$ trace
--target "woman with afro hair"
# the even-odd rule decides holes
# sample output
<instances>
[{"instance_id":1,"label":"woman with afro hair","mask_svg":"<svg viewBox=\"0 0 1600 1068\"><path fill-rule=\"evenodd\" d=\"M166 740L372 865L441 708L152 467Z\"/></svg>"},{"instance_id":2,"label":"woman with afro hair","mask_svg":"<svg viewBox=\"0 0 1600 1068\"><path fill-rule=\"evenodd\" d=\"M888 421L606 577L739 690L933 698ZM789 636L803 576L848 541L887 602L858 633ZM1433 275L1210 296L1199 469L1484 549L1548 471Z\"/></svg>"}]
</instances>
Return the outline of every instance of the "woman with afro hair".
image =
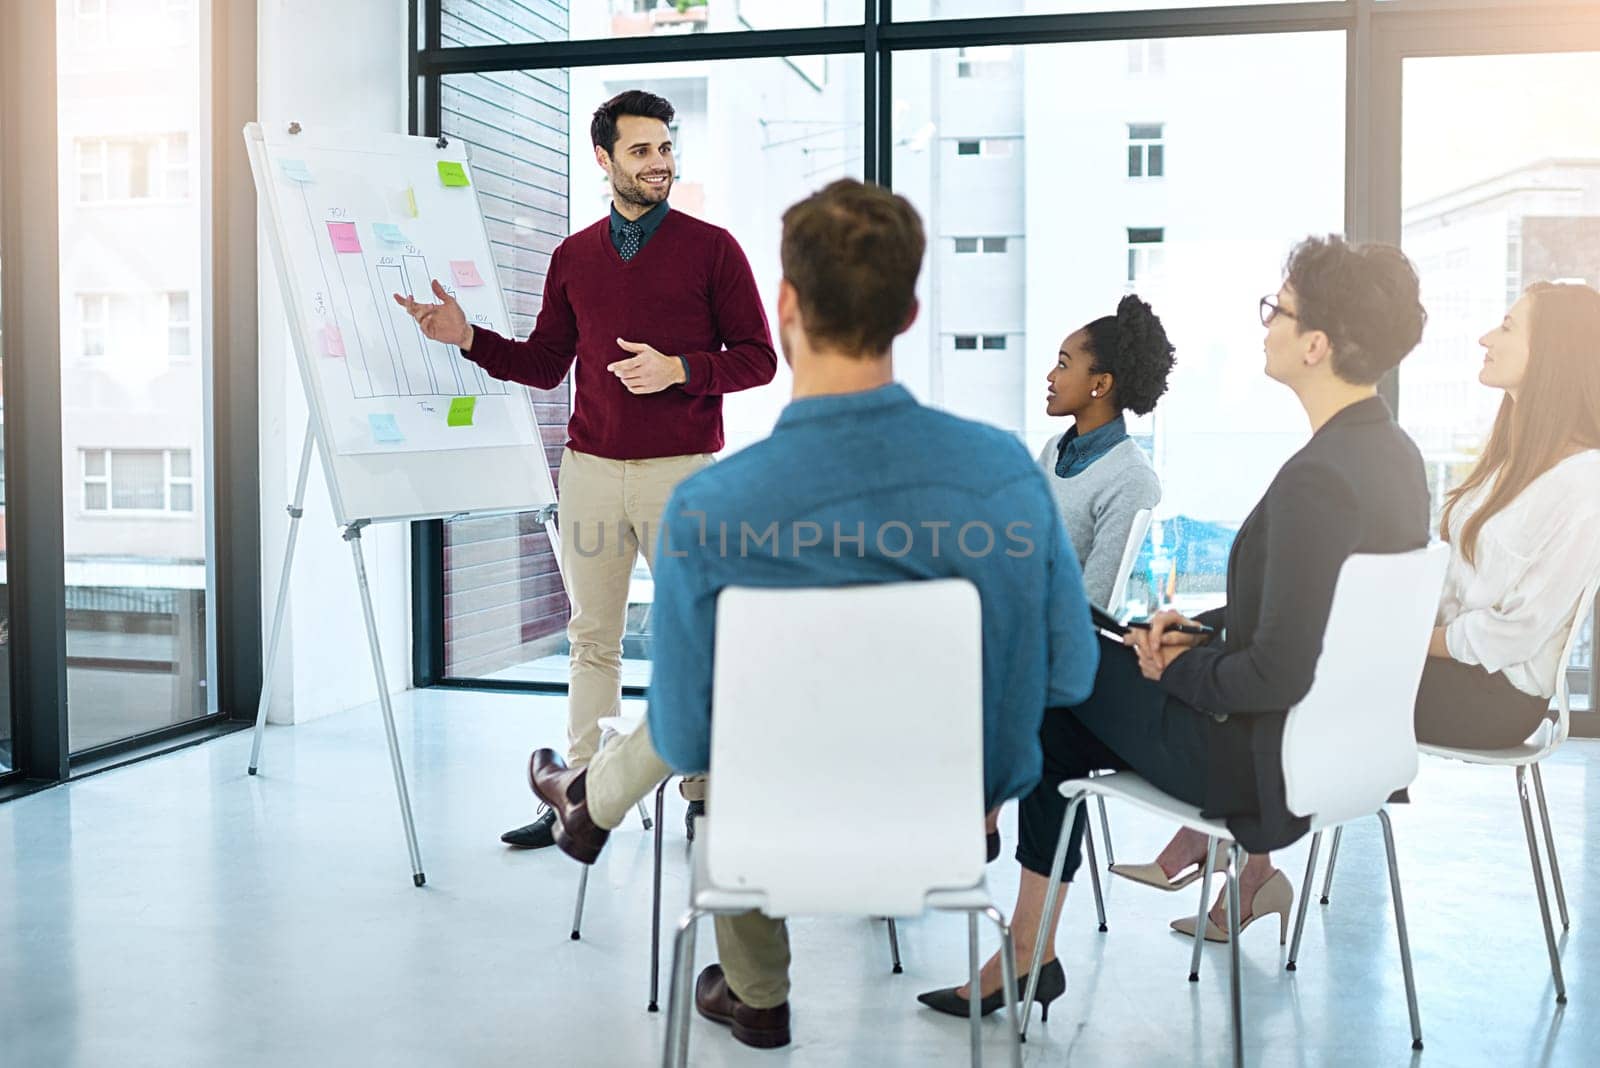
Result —
<instances>
[{"instance_id":1,"label":"woman with afro hair","mask_svg":"<svg viewBox=\"0 0 1600 1068\"><path fill-rule=\"evenodd\" d=\"M1046 411L1051 416L1072 418L1074 425L1048 442L1039 457L1083 571L1085 593L1091 602L1115 614L1120 606L1108 604L1137 512L1154 509L1161 499L1161 482L1141 449L1128 435L1124 412L1147 415L1166 390L1175 352L1150 305L1131 293L1120 301L1116 314L1096 319L1063 339L1048 379Z\"/></svg>"}]
</instances>

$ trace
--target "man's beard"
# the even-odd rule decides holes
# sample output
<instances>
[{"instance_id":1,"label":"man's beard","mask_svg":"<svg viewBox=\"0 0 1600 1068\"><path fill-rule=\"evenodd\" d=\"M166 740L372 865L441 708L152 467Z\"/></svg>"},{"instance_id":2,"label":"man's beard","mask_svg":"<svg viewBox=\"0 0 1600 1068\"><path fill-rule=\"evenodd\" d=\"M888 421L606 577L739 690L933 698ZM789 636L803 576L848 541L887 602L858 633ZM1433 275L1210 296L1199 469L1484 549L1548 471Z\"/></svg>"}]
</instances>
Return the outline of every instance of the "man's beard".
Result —
<instances>
[{"instance_id":1,"label":"man's beard","mask_svg":"<svg viewBox=\"0 0 1600 1068\"><path fill-rule=\"evenodd\" d=\"M660 187L661 195L656 197L656 187L646 185L641 178L633 176L619 176L612 181L614 195L620 200L639 207L650 208L667 199L674 180L674 176L669 176L665 184Z\"/></svg>"}]
</instances>

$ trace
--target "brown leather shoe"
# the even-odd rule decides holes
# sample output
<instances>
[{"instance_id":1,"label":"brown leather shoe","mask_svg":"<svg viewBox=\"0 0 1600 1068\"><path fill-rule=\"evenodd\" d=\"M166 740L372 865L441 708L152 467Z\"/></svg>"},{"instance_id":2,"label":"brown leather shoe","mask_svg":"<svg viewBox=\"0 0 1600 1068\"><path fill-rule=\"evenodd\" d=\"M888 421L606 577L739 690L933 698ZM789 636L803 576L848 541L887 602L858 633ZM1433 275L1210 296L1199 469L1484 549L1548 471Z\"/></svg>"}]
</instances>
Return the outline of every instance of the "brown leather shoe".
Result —
<instances>
[{"instance_id":1,"label":"brown leather shoe","mask_svg":"<svg viewBox=\"0 0 1600 1068\"><path fill-rule=\"evenodd\" d=\"M531 790L556 813L555 844L574 859L585 864L594 864L610 833L596 826L590 818L585 792L587 768L569 769L553 750L544 748L534 751L530 757L529 778Z\"/></svg>"},{"instance_id":2,"label":"brown leather shoe","mask_svg":"<svg viewBox=\"0 0 1600 1068\"><path fill-rule=\"evenodd\" d=\"M734 1037L743 1044L756 1048L767 1049L783 1047L791 1042L789 1006L787 1002L769 1009L755 1009L741 1002L729 988L720 964L712 964L702 971L696 982L695 998L697 1010L701 1016L715 1023L731 1026Z\"/></svg>"}]
</instances>

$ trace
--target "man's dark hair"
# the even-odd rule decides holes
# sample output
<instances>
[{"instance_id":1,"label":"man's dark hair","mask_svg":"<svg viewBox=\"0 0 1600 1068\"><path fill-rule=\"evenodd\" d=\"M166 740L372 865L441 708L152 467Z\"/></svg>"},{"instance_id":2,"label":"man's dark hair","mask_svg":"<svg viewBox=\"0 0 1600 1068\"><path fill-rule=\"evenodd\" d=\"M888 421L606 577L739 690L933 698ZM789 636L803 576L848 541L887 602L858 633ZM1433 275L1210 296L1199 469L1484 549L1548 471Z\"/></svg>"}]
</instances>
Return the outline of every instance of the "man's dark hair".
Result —
<instances>
[{"instance_id":1,"label":"man's dark hair","mask_svg":"<svg viewBox=\"0 0 1600 1068\"><path fill-rule=\"evenodd\" d=\"M1161 321L1149 304L1133 293L1120 299L1116 315L1099 318L1085 326L1093 359L1092 373L1110 373L1113 377L1112 396L1119 407L1143 416L1153 410L1158 400L1167 390L1168 377L1174 365L1174 347L1169 341Z\"/></svg>"},{"instance_id":2,"label":"man's dark hair","mask_svg":"<svg viewBox=\"0 0 1600 1068\"><path fill-rule=\"evenodd\" d=\"M874 355L887 351L895 337L907 326L915 304L915 287L926 245L922 221L909 201L878 186L842 178L789 208L784 214L781 253L782 274L796 291L807 334L812 341L851 354Z\"/></svg>"},{"instance_id":3,"label":"man's dark hair","mask_svg":"<svg viewBox=\"0 0 1600 1068\"><path fill-rule=\"evenodd\" d=\"M641 90L628 90L616 95L595 110L591 124L591 138L594 146L605 150L609 156L613 154L618 137L617 120L623 115L657 119L670 126L675 116L675 111L670 102L660 96Z\"/></svg>"},{"instance_id":4,"label":"man's dark hair","mask_svg":"<svg viewBox=\"0 0 1600 1068\"><path fill-rule=\"evenodd\" d=\"M1400 249L1383 243L1352 244L1335 235L1307 238L1292 250L1286 269L1286 280L1297 298L1295 313L1299 331L1320 330L1328 336L1332 351L1332 369L1338 377L1353 384L1372 385L1393 369L1419 343L1427 317L1419 299L1419 280L1413 265Z\"/></svg>"}]
</instances>

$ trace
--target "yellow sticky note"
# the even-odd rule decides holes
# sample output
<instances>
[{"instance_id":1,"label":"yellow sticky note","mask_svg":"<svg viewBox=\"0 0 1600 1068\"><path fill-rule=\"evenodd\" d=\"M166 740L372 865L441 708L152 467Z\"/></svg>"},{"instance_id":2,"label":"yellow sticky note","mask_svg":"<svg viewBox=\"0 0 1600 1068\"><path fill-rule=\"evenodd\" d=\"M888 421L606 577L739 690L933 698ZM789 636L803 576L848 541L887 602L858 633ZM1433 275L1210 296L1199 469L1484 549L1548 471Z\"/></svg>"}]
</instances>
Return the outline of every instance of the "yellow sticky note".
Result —
<instances>
[{"instance_id":1,"label":"yellow sticky note","mask_svg":"<svg viewBox=\"0 0 1600 1068\"><path fill-rule=\"evenodd\" d=\"M438 172L443 185L447 187L469 187L470 183L462 163L455 161L440 160L437 165Z\"/></svg>"},{"instance_id":2,"label":"yellow sticky note","mask_svg":"<svg viewBox=\"0 0 1600 1068\"><path fill-rule=\"evenodd\" d=\"M452 427L473 425L473 417L477 398L473 396L452 398L447 417L447 425Z\"/></svg>"},{"instance_id":3,"label":"yellow sticky note","mask_svg":"<svg viewBox=\"0 0 1600 1068\"><path fill-rule=\"evenodd\" d=\"M414 218L418 217L418 211L414 188L408 186L405 191L405 200L409 217Z\"/></svg>"}]
</instances>

